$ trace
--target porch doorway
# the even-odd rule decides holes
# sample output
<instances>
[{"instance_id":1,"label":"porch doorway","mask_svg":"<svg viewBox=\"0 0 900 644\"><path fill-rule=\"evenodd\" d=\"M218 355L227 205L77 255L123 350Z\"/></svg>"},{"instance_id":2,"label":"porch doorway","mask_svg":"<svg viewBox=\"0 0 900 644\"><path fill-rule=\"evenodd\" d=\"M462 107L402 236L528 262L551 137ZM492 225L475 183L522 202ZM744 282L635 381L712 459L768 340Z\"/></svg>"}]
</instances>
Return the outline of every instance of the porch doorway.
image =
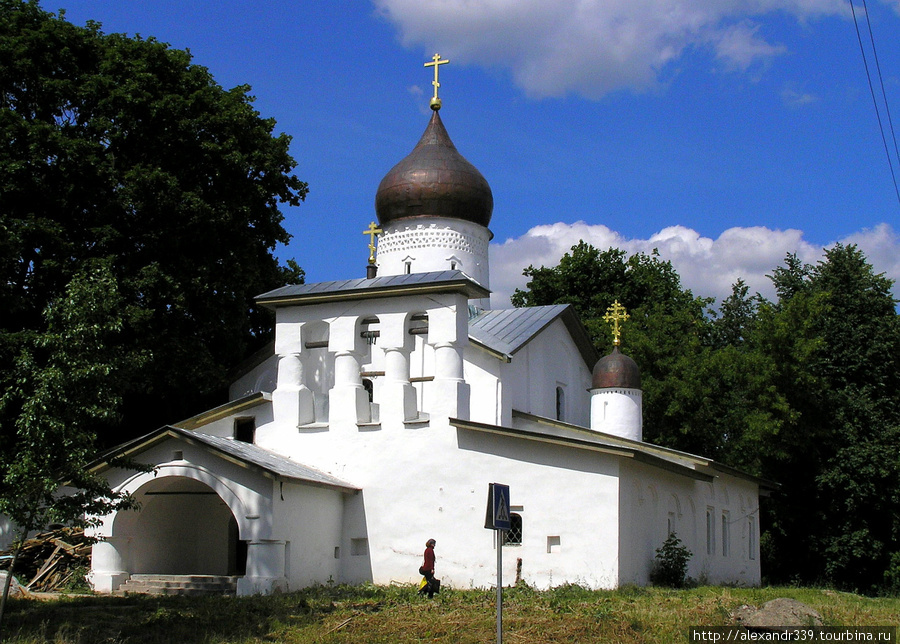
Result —
<instances>
[{"instance_id":1,"label":"porch doorway","mask_svg":"<svg viewBox=\"0 0 900 644\"><path fill-rule=\"evenodd\" d=\"M153 480L138 489L135 495L141 506L139 511L121 512L116 517L113 528L127 570L132 574L197 575L242 575L246 573L247 543L240 539L238 524L229 507L211 487L200 481L182 476L168 476Z\"/></svg>"}]
</instances>

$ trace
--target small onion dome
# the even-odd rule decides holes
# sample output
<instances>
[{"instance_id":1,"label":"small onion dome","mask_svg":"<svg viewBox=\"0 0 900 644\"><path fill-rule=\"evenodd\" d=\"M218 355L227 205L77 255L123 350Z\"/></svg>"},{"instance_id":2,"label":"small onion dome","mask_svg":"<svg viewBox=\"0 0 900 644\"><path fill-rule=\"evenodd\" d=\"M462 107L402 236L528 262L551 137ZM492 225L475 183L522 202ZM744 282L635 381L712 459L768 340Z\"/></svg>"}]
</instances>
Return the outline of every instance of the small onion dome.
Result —
<instances>
[{"instance_id":1,"label":"small onion dome","mask_svg":"<svg viewBox=\"0 0 900 644\"><path fill-rule=\"evenodd\" d=\"M419 217L443 217L465 220L487 227L491 218L493 207L492 191L482 174L456 150L436 109L421 139L411 153L392 168L382 180L376 194L375 205L377 218L382 226L399 219Z\"/></svg>"},{"instance_id":2,"label":"small onion dome","mask_svg":"<svg viewBox=\"0 0 900 644\"><path fill-rule=\"evenodd\" d=\"M620 353L618 346L614 346L612 353L600 359L593 368L592 375L592 389L615 388L641 389L640 371L635 361L628 356Z\"/></svg>"}]
</instances>

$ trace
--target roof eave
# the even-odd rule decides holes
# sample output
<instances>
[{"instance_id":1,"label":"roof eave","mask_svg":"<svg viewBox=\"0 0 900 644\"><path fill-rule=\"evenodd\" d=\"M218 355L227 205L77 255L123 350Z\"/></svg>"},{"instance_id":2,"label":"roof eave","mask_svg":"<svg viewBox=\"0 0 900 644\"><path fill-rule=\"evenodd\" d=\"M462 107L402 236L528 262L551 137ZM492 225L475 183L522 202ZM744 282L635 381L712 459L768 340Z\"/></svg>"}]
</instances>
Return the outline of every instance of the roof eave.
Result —
<instances>
[{"instance_id":1,"label":"roof eave","mask_svg":"<svg viewBox=\"0 0 900 644\"><path fill-rule=\"evenodd\" d=\"M759 485L761 493L780 490L781 484L748 473L705 457L642 441L637 441L548 418L513 409L512 415L530 421L599 436L608 440L612 440L626 448L630 447L652 453L658 454L657 458L665 461L667 457L687 460L693 464L697 471L711 470L746 480ZM708 476L715 477L719 474L712 474Z\"/></svg>"},{"instance_id":2,"label":"roof eave","mask_svg":"<svg viewBox=\"0 0 900 644\"><path fill-rule=\"evenodd\" d=\"M335 302L429 294L457 293L464 295L469 299L482 299L490 296L490 290L479 284L470 278L461 273L459 277L430 282L404 283L379 285L363 281L358 287L317 292L278 294L281 289L256 297L257 303L271 310L286 306L303 306L331 302Z\"/></svg>"},{"instance_id":3,"label":"roof eave","mask_svg":"<svg viewBox=\"0 0 900 644\"><path fill-rule=\"evenodd\" d=\"M168 439L174 439L215 452L222 459L249 470L256 471L272 480L292 480L310 486L336 490L347 493L357 493L361 489L351 485L294 476L274 471L262 465L239 458L216 446L192 437L192 431L174 426L164 426L145 435L122 444L106 452L87 466L88 471L99 473L115 467L108 462L115 458L130 458Z\"/></svg>"},{"instance_id":4,"label":"roof eave","mask_svg":"<svg viewBox=\"0 0 900 644\"><path fill-rule=\"evenodd\" d=\"M271 393L265 392L255 392L241 398L234 400L173 424L176 427L188 430L193 430L215 421L271 401L272 399Z\"/></svg>"},{"instance_id":5,"label":"roof eave","mask_svg":"<svg viewBox=\"0 0 900 644\"><path fill-rule=\"evenodd\" d=\"M627 446L605 445L590 441L567 437L549 435L522 429L510 428L454 418L450 418L449 422L452 426L462 429L511 437L597 452L625 458L629 458L689 478L705 482L711 482L715 477L698 470L666 460Z\"/></svg>"}]
</instances>

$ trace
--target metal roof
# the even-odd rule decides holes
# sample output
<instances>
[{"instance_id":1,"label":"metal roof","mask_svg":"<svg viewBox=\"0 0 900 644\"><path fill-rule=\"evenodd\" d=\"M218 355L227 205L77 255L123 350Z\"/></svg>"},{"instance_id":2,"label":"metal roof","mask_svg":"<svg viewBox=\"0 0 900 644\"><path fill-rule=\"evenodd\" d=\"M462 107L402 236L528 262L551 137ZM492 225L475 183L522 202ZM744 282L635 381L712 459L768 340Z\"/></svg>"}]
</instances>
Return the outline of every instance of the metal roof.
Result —
<instances>
[{"instance_id":1,"label":"metal roof","mask_svg":"<svg viewBox=\"0 0 900 644\"><path fill-rule=\"evenodd\" d=\"M592 369L597 360L597 354L590 341L572 306L567 304L483 311L469 321L469 337L492 350L509 356L513 355L557 318L562 318L572 338L582 355L588 368Z\"/></svg>"},{"instance_id":2,"label":"metal roof","mask_svg":"<svg viewBox=\"0 0 900 644\"><path fill-rule=\"evenodd\" d=\"M151 433L119 446L108 452L89 467L93 470L101 469L114 457L122 456L133 457L138 454L168 438L173 438L207 447L218 452L225 458L241 465L261 470L273 476L294 480L309 484L349 491L359 491L358 487L342 480L255 445L232 439L214 436L173 426L165 426Z\"/></svg>"},{"instance_id":3,"label":"metal roof","mask_svg":"<svg viewBox=\"0 0 900 644\"><path fill-rule=\"evenodd\" d=\"M568 305L547 306L494 310L485 310L469 321L469 337L495 350L512 355L544 328L560 315Z\"/></svg>"},{"instance_id":4,"label":"metal roof","mask_svg":"<svg viewBox=\"0 0 900 644\"><path fill-rule=\"evenodd\" d=\"M761 494L765 496L780 488L779 484L722 464L707 458L640 441L636 441L515 410L513 410L513 427L507 427L451 418L449 424L461 429L559 445L615 455L626 458L697 480L709 482L723 473L757 484Z\"/></svg>"},{"instance_id":5,"label":"metal roof","mask_svg":"<svg viewBox=\"0 0 900 644\"><path fill-rule=\"evenodd\" d=\"M307 304L330 301L406 295L418 293L451 292L460 292L471 298L489 297L490 291L476 282L462 271L450 270L376 277L285 286L256 297L257 302L265 306L271 307L294 304Z\"/></svg>"},{"instance_id":6,"label":"metal roof","mask_svg":"<svg viewBox=\"0 0 900 644\"><path fill-rule=\"evenodd\" d=\"M191 430L196 429L204 425L251 408L263 404L271 402L272 398L271 393L259 391L218 406L174 424L175 427ZM274 354L274 342L267 348L266 357Z\"/></svg>"},{"instance_id":7,"label":"metal roof","mask_svg":"<svg viewBox=\"0 0 900 644\"><path fill-rule=\"evenodd\" d=\"M482 423L474 421L451 418L449 424L460 429L505 436L516 439L521 439L559 445L571 448L593 451L632 459L697 480L711 482L714 477L708 473L697 470L691 464L663 458L643 450L637 445L624 445L605 440L591 432L567 431L558 431L549 432L537 426L528 428L516 427L507 427Z\"/></svg>"}]
</instances>

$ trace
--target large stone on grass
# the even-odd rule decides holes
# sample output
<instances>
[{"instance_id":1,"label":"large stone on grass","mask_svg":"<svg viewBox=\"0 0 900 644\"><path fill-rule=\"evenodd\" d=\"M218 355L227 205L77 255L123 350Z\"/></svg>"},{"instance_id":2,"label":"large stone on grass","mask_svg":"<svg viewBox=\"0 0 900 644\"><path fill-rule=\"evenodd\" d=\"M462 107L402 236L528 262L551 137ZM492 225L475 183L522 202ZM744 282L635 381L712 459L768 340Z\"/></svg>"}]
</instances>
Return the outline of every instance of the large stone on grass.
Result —
<instances>
[{"instance_id":1,"label":"large stone on grass","mask_svg":"<svg viewBox=\"0 0 900 644\"><path fill-rule=\"evenodd\" d=\"M821 627L823 623L822 617L817 611L797 600L786 598L777 598L766 603L759 609L744 604L731 613L736 623L752 631L780 631L800 627L810 628Z\"/></svg>"}]
</instances>

